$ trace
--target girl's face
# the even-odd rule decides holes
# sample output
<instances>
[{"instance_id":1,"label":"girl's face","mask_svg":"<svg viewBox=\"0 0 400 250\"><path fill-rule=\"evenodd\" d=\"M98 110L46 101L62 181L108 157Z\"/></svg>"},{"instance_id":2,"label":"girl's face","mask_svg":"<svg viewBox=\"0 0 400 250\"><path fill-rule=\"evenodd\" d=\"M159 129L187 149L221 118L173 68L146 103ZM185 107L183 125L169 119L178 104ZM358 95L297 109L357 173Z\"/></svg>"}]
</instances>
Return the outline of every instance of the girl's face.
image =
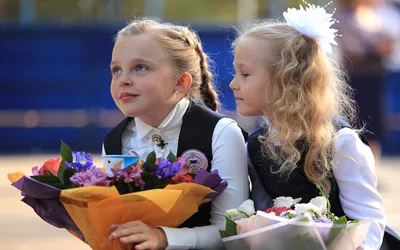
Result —
<instances>
[{"instance_id":1,"label":"girl's face","mask_svg":"<svg viewBox=\"0 0 400 250\"><path fill-rule=\"evenodd\" d=\"M112 96L116 104L125 116L134 117L138 117L147 123L154 126L158 125L179 100L178 95L174 94L176 90L177 79L174 74L169 57L157 42L151 36L144 34L123 38L117 41L114 47L112 55L112 61L110 66L112 74L112 80L110 88Z\"/></svg>"},{"instance_id":2,"label":"girl's face","mask_svg":"<svg viewBox=\"0 0 400 250\"><path fill-rule=\"evenodd\" d=\"M264 56L267 52L267 47L265 46L265 42L250 38L241 38L238 43L235 50L234 65L236 73L230 84L230 87L233 91L236 99L237 111L241 116L261 116L265 114L266 103L267 99L267 87L269 79L267 67L267 62Z\"/></svg>"}]
</instances>

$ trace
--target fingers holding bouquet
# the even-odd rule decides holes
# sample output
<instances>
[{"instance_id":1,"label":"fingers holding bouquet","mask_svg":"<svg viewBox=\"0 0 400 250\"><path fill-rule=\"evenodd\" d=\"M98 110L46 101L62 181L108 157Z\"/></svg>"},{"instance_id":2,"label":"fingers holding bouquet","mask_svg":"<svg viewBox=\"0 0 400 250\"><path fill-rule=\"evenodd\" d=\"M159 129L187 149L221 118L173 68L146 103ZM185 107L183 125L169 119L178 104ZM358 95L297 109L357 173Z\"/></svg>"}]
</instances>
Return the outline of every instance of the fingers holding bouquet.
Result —
<instances>
[{"instance_id":1,"label":"fingers holding bouquet","mask_svg":"<svg viewBox=\"0 0 400 250\"><path fill-rule=\"evenodd\" d=\"M119 225L112 225L113 232L110 234L109 239L112 240L118 240L124 244L134 245L133 249L138 250L156 250L165 249L168 245L167 239L165 234L163 230L159 228L153 228L140 221L132 221L127 223Z\"/></svg>"}]
</instances>

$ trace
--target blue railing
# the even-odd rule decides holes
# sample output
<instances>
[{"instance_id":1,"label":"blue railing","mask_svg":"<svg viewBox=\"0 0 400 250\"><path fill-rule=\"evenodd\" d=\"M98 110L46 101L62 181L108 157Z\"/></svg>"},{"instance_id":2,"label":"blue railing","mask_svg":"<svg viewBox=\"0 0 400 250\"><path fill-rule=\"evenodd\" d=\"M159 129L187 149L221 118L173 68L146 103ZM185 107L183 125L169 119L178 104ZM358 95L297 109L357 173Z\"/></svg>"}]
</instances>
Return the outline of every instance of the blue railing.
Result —
<instances>
[{"instance_id":1,"label":"blue railing","mask_svg":"<svg viewBox=\"0 0 400 250\"><path fill-rule=\"evenodd\" d=\"M64 140L74 148L100 153L103 136L110 126L117 123L120 118L109 92L110 76L109 67L114 35L120 26L83 26L71 27L49 26L1 26L0 34L0 153L17 153L55 151L59 148L60 140ZM229 83L232 77L232 56L230 44L234 37L235 30L229 28L197 29L203 42L205 49L215 63L215 72L222 101L226 109L234 111L235 107L232 93L229 89ZM389 87L388 104L389 114L400 113L400 83L392 80ZM388 131L385 143L385 152L392 154L400 154L400 131Z\"/></svg>"}]
</instances>

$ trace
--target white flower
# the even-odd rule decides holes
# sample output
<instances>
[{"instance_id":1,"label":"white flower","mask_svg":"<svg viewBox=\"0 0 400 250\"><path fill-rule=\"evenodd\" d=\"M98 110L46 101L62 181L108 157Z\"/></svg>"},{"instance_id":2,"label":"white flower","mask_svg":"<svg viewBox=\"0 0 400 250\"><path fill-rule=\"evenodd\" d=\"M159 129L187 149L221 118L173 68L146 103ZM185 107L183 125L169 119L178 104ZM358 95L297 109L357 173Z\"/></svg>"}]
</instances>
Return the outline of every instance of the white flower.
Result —
<instances>
[{"instance_id":1,"label":"white flower","mask_svg":"<svg viewBox=\"0 0 400 250\"><path fill-rule=\"evenodd\" d=\"M299 204L296 204L295 207L296 214L300 215L304 215L308 212L310 212L314 213L315 216L316 214L316 217L320 217L321 213L320 208L314 205L315 204L307 203L303 203Z\"/></svg>"},{"instance_id":2,"label":"white flower","mask_svg":"<svg viewBox=\"0 0 400 250\"><path fill-rule=\"evenodd\" d=\"M255 213L254 202L252 200L248 199L249 200L246 200L240 205L238 209L242 212L246 214L248 216L254 215Z\"/></svg>"},{"instance_id":3,"label":"white flower","mask_svg":"<svg viewBox=\"0 0 400 250\"><path fill-rule=\"evenodd\" d=\"M285 207L289 208L293 205L299 202L299 199L294 199L291 197L286 197L282 196L280 197L276 197L278 198L274 199L274 207Z\"/></svg>"},{"instance_id":4,"label":"white flower","mask_svg":"<svg viewBox=\"0 0 400 250\"><path fill-rule=\"evenodd\" d=\"M337 45L335 39L337 30L329 28L336 22L332 17L332 15L326 12L325 8L309 4L305 9L300 5L299 9L294 8L290 8L282 14L286 20L288 24L304 35L316 39L319 43L324 51L332 54L332 49L331 44Z\"/></svg>"},{"instance_id":5,"label":"white flower","mask_svg":"<svg viewBox=\"0 0 400 250\"><path fill-rule=\"evenodd\" d=\"M308 202L314 205L319 208L320 212L321 210L321 215L323 215L323 216L327 214L327 207L328 203L326 197L322 196L319 196L312 199Z\"/></svg>"},{"instance_id":6,"label":"white flower","mask_svg":"<svg viewBox=\"0 0 400 250\"><path fill-rule=\"evenodd\" d=\"M245 218L247 218L247 215L240 211L241 210L235 209L231 209L226 211L225 210L226 215L232 220L235 221Z\"/></svg>"},{"instance_id":7,"label":"white flower","mask_svg":"<svg viewBox=\"0 0 400 250\"><path fill-rule=\"evenodd\" d=\"M228 216L233 217L238 216L242 213L237 209L229 209L231 210L226 210L226 212L225 212Z\"/></svg>"}]
</instances>

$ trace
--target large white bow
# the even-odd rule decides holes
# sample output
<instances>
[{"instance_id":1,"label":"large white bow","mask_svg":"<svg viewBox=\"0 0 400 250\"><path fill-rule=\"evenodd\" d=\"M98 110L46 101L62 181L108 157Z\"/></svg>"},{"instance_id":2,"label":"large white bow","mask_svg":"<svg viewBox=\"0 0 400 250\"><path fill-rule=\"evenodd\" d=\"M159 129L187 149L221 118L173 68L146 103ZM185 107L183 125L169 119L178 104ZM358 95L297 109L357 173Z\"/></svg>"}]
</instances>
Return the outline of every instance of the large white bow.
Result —
<instances>
[{"instance_id":1,"label":"large white bow","mask_svg":"<svg viewBox=\"0 0 400 250\"><path fill-rule=\"evenodd\" d=\"M282 14L286 20L288 24L304 35L316 39L319 43L324 51L332 54L332 48L331 44L337 45L335 39L337 30L330 28L336 21L332 18L333 14L327 13L324 7L317 6L310 4L304 9L301 5L299 9L293 8L287 8L289 9Z\"/></svg>"}]
</instances>

